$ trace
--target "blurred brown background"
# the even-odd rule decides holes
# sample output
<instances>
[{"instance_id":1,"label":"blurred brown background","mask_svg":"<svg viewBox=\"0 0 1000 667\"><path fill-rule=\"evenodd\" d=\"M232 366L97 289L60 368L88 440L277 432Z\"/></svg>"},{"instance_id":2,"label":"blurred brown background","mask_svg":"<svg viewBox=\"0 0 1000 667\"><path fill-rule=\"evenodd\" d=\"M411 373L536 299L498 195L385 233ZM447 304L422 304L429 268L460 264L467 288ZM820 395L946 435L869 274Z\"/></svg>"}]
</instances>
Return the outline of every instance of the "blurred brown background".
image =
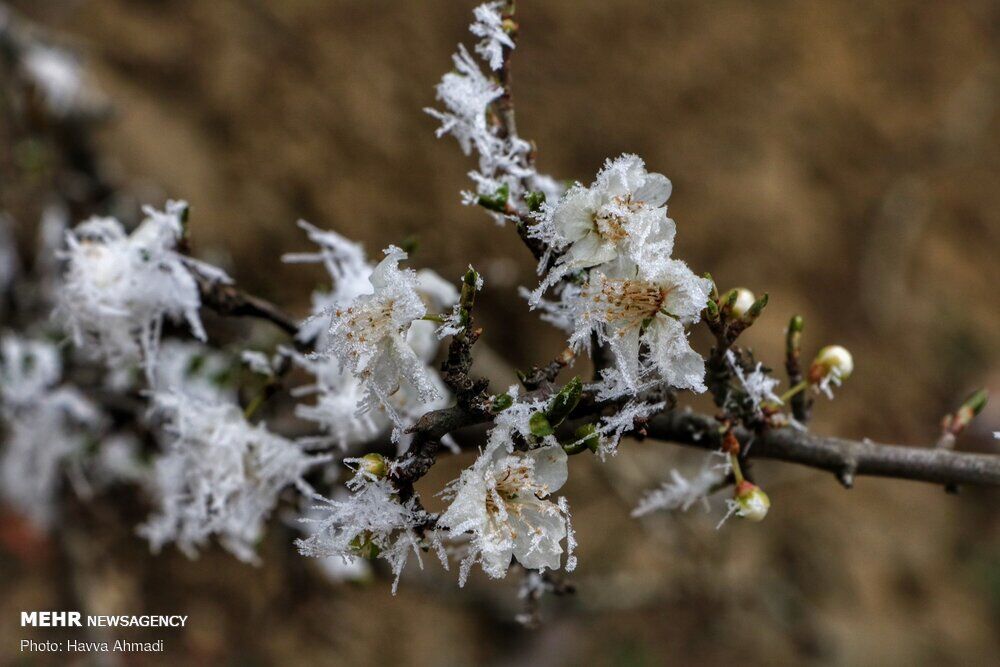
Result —
<instances>
[{"instance_id":1,"label":"blurred brown background","mask_svg":"<svg viewBox=\"0 0 1000 667\"><path fill-rule=\"evenodd\" d=\"M678 255L725 286L740 284L772 296L766 314L746 337L762 357L779 367L783 326L794 312L805 315L807 351L835 341L852 349L858 368L834 403L819 403L814 430L894 442L933 443L940 418L978 385L1000 391L997 251L1000 235L1000 2L683 2L565 0L518 3L521 38L514 62L520 133L537 141L542 170L588 183L605 158L634 151L675 183L669 211L678 224ZM636 498L691 458L665 445L632 444L604 466L578 457L567 489L581 543L576 597L546 602L546 625L532 632L515 626L516 579L498 584L476 576L462 592L434 561L421 573L411 567L394 599L384 578L367 585L328 585L286 549L287 532L263 545L265 566L254 570L215 550L193 564L174 552L152 559L128 526L106 527L81 547L95 564L86 581L103 613L190 613L189 630L167 637L168 654L134 664L610 664L989 664L1000 652L1000 494L968 488L957 496L912 483L863 479L848 493L829 476L779 464L757 464L757 474L774 505L763 525L732 522L716 533L717 512L629 519ZM416 233L422 241L413 263L455 277L471 259L485 269L484 339L517 367L548 360L561 348L558 334L532 319L512 287L533 281L532 261L513 233L458 202L470 164L452 141L434 139L434 121L423 113L458 41L467 42L470 2L286 0L24 0L10 3L78 47L118 114L100 135L102 153L115 174L157 201L166 195L192 202L195 249L205 255L227 253L239 282L304 314L316 272L280 264L280 252L306 247L293 222L301 217L364 241L371 252ZM59 562L0 555L0 660L15 662L16 610L58 608ZM997 452L989 432L1000 428L1000 410L993 406L959 447ZM424 485L428 496L453 475L461 461L442 465ZM33 220L42 204L24 200L15 216Z\"/></svg>"}]
</instances>

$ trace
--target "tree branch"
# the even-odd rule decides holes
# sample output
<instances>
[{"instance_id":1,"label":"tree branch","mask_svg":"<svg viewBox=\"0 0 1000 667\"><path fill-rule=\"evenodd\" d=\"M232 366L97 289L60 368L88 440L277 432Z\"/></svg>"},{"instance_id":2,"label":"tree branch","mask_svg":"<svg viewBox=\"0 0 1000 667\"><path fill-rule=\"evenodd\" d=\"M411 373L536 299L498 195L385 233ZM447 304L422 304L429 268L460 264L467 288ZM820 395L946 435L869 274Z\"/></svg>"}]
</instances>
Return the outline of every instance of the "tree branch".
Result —
<instances>
[{"instance_id":1,"label":"tree branch","mask_svg":"<svg viewBox=\"0 0 1000 667\"><path fill-rule=\"evenodd\" d=\"M968 484L1000 487L1000 456L955 452L947 450L875 443L820 436L787 427L753 434L743 429L736 429L735 433L745 448L750 446L749 457L771 459L794 463L834 473L845 487L852 487L854 478L862 475L914 480L946 485ZM645 426L649 437L707 449L718 448L718 423L709 416L676 410L653 416Z\"/></svg>"},{"instance_id":2,"label":"tree branch","mask_svg":"<svg viewBox=\"0 0 1000 667\"><path fill-rule=\"evenodd\" d=\"M263 299L247 293L234 285L211 279L196 271L191 271L198 284L202 305L223 316L237 316L250 317L269 321L290 335L295 336L299 329L299 324L273 304Z\"/></svg>"}]
</instances>

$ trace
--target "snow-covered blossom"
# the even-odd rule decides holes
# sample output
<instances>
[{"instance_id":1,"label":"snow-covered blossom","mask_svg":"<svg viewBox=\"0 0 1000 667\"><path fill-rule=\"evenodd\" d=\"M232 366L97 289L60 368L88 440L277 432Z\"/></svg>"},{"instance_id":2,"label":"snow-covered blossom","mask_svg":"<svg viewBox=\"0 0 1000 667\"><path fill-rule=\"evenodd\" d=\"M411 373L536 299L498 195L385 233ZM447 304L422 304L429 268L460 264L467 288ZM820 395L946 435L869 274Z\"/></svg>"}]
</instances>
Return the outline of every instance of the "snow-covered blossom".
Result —
<instances>
[{"instance_id":1,"label":"snow-covered blossom","mask_svg":"<svg viewBox=\"0 0 1000 667\"><path fill-rule=\"evenodd\" d=\"M292 393L297 397L315 395L315 402L311 404L299 403L296 407L297 416L320 425L327 436L315 438L317 442L333 444L343 450L372 441L388 432L394 423L383 405L376 405L361 412L358 408L366 403L367 391L362 381L344 368L337 359L315 359L296 354L292 360L315 378L312 383L296 388ZM427 402L405 385L388 399L393 409L404 425L409 425L428 411L446 407L448 403L447 388L434 370L428 368L428 377L438 392L440 398ZM411 435L403 433L396 444L402 451L410 443Z\"/></svg>"},{"instance_id":2,"label":"snow-covered blossom","mask_svg":"<svg viewBox=\"0 0 1000 667\"><path fill-rule=\"evenodd\" d=\"M359 408L366 412L381 404L396 425L393 436L397 439L405 423L390 398L405 385L424 403L440 398L441 394L424 362L405 339L410 323L426 314L426 307L417 292L417 274L411 269L400 269L398 263L408 255L392 245L385 251L386 257L373 271L370 278L374 293L359 296L347 306L336 309L330 331L331 345L330 352L363 383L367 395Z\"/></svg>"},{"instance_id":3,"label":"snow-covered blossom","mask_svg":"<svg viewBox=\"0 0 1000 667\"><path fill-rule=\"evenodd\" d=\"M643 162L638 156L625 154L614 160L608 160L590 187L575 185L554 205L546 207L542 222L532 228L532 233L541 237L562 254L538 294L568 272L606 264L622 257L647 270L671 255L675 233L675 223L667 217L666 202L671 192L671 182L661 174L647 172Z\"/></svg>"},{"instance_id":4,"label":"snow-covered blossom","mask_svg":"<svg viewBox=\"0 0 1000 667\"><path fill-rule=\"evenodd\" d=\"M327 432L329 439L322 439L344 449L373 440L388 431L394 422L383 403L372 403L364 375L355 375L339 356L314 355L310 356L295 354L292 360L314 376L314 383L295 389L296 397L316 395L315 403L297 405L297 416L317 423ZM302 342L315 341L316 350L326 351L336 344L332 333L340 313L350 308L359 296L375 300L372 278L375 267L368 262L361 246L333 232L321 230L300 220L300 225L319 248L319 252L284 255L284 261L292 263L322 262L330 275L333 287L328 291L314 293L312 315L300 328L299 338ZM440 344L435 333L435 323L414 319L405 333L405 341L423 364L426 377L435 387L437 398L428 401L410 382L400 383L399 390L389 395L388 400L397 418L406 426L426 411L444 407L447 394L446 389L435 371L427 366L436 356ZM436 312L448 310L459 297L456 288L430 269L417 271L414 291L426 309ZM397 438L400 448L408 443L407 435ZM396 272L410 279L413 272Z\"/></svg>"},{"instance_id":5,"label":"snow-covered blossom","mask_svg":"<svg viewBox=\"0 0 1000 667\"><path fill-rule=\"evenodd\" d=\"M60 386L62 367L58 350L49 343L6 335L0 343L0 411L5 427L4 448L0 457L0 496L43 529L50 526L56 514L56 504L64 473L72 473L78 480L81 476L80 465L87 444L102 422L100 412L76 389Z\"/></svg>"},{"instance_id":6,"label":"snow-covered blossom","mask_svg":"<svg viewBox=\"0 0 1000 667\"><path fill-rule=\"evenodd\" d=\"M419 508L415 497L401 504L395 489L388 480L370 475L359 469L347 485L351 495L344 498L318 498L320 503L304 521L314 526L310 536L295 542L302 555L321 558L340 558L350 562L359 556L385 559L395 577L393 594L411 552L420 560L422 541L417 529L432 518Z\"/></svg>"},{"instance_id":7,"label":"snow-covered blossom","mask_svg":"<svg viewBox=\"0 0 1000 667\"><path fill-rule=\"evenodd\" d=\"M485 3L476 7L474 11L474 21L470 26L470 32L482 40L475 45L476 51L489 65L492 70L499 70L503 64L503 48L514 49L515 45L503 26L503 18L501 14L502 2L497 1Z\"/></svg>"},{"instance_id":8,"label":"snow-covered blossom","mask_svg":"<svg viewBox=\"0 0 1000 667\"><path fill-rule=\"evenodd\" d=\"M654 371L662 381L674 387L704 392L704 360L689 344L684 325L696 323L707 302L711 284L709 280L696 276L682 261L670 259L658 263L645 275L640 274L634 265L618 262L608 267L592 271L579 297L571 302L576 328L569 341L577 348L588 346L591 332L596 332L600 342L607 344L612 352L622 380L629 389L636 390Z\"/></svg>"},{"instance_id":9,"label":"snow-covered blossom","mask_svg":"<svg viewBox=\"0 0 1000 667\"><path fill-rule=\"evenodd\" d=\"M223 546L243 561L256 562L255 546L263 533L265 521L277 503L279 493L291 484L306 493L312 493L302 478L308 470L329 457L307 455L300 446L267 430L263 425L250 425L236 405L198 400L176 393L159 393L153 396L155 409L166 420L163 429L165 434L164 453L156 460L153 488L157 503L157 510L138 531L149 540L153 551L159 551L165 543L174 542L188 557L195 557L211 536L216 535Z\"/></svg>"},{"instance_id":10,"label":"snow-covered blossom","mask_svg":"<svg viewBox=\"0 0 1000 667\"><path fill-rule=\"evenodd\" d=\"M511 454L503 448L487 449L472 466L461 473L460 477L449 485L446 495L452 503L439 519L439 525L449 529L449 536L456 539L468 532L472 535L469 554L462 562L460 584L464 583L473 564L480 561L485 572L493 578L500 578L506 575L512 556L525 567L531 569L560 567L563 550L561 543L567 536L567 506L548 500L567 480L567 455L559 445L549 445L524 453Z\"/></svg>"},{"instance_id":11,"label":"snow-covered blossom","mask_svg":"<svg viewBox=\"0 0 1000 667\"><path fill-rule=\"evenodd\" d=\"M143 360L148 379L152 384L159 339L164 319L185 320L195 337L204 340L205 335L199 315L200 295L192 269L217 280L229 280L221 271L187 258L175 250L183 232L181 218L187 206L184 202L168 201L164 212L145 207L146 218L131 235L127 235L121 223L112 218L93 218L79 225L67 235L67 268L56 311L73 334L78 346L93 345L107 357L110 362Z\"/></svg>"},{"instance_id":12,"label":"snow-covered blossom","mask_svg":"<svg viewBox=\"0 0 1000 667\"><path fill-rule=\"evenodd\" d=\"M708 511L708 496L725 480L725 474L716 467L705 464L692 478L687 478L675 469L670 472L671 480L663 483L661 487L647 493L632 512L632 517L640 517L660 510L673 511L677 510L686 511L695 504L701 502Z\"/></svg>"}]
</instances>

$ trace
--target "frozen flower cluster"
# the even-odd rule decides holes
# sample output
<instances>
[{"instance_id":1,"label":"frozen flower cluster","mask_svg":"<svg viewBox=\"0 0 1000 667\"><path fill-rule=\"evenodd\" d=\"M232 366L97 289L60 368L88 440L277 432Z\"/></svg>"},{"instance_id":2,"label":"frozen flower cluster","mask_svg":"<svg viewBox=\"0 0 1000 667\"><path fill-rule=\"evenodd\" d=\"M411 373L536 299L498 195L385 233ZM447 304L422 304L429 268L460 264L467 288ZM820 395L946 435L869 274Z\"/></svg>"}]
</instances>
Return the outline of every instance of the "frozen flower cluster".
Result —
<instances>
[{"instance_id":1,"label":"frozen flower cluster","mask_svg":"<svg viewBox=\"0 0 1000 667\"><path fill-rule=\"evenodd\" d=\"M530 300L533 305L541 305L543 292L555 286L560 301L542 307L570 331L570 343L577 349L589 349L592 339L609 348L615 360L614 372L606 375L605 396L633 394L659 382L677 388L704 391L704 359L688 343L686 327L698 322L710 296L711 282L694 274L684 262L671 257L676 225L667 217L665 205L671 185L664 176L647 172L642 160L632 154L608 161L591 187L574 186L556 204L544 206L540 221L531 231L560 254ZM578 276L572 285L559 282L572 275Z\"/></svg>"},{"instance_id":2,"label":"frozen flower cluster","mask_svg":"<svg viewBox=\"0 0 1000 667\"><path fill-rule=\"evenodd\" d=\"M154 396L154 409L165 420L163 452L156 461L152 485L157 507L155 512L139 530L156 552L172 541L191 558L214 534L222 545L243 561L256 562L255 546L263 534L264 523L276 505L281 491L293 484L305 493L312 493L302 476L315 465L327 461L329 457L309 455L297 444L270 432L264 426L249 424L236 405L195 399L178 393L159 393Z\"/></svg>"},{"instance_id":3,"label":"frozen flower cluster","mask_svg":"<svg viewBox=\"0 0 1000 667\"><path fill-rule=\"evenodd\" d=\"M205 340L205 333L198 313L201 303L195 271L213 280L228 281L223 272L186 257L176 250L183 233L183 218L187 209L187 203L168 201L164 212L145 207L146 219L129 235L121 223L113 218L93 218L80 224L67 234L66 269L59 295L57 313L72 333L78 346L99 350L111 364L142 359L150 384L154 379L157 354L164 320L186 321L195 338Z\"/></svg>"}]
</instances>

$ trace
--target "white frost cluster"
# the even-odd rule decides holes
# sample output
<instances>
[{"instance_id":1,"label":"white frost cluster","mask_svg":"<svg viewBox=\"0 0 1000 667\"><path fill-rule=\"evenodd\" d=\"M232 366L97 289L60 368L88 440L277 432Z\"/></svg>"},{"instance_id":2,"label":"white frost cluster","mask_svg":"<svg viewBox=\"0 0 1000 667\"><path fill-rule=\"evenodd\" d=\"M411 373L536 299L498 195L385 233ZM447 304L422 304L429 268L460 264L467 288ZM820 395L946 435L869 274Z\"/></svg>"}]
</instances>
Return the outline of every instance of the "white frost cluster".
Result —
<instances>
[{"instance_id":1,"label":"white frost cluster","mask_svg":"<svg viewBox=\"0 0 1000 667\"><path fill-rule=\"evenodd\" d=\"M481 4L474 9L474 20L469 29L472 34L482 39L475 46L476 51L489 65L490 69L497 71L503 66L503 48L514 49L516 45L504 29L501 11L504 2L497 1Z\"/></svg>"},{"instance_id":2,"label":"white frost cluster","mask_svg":"<svg viewBox=\"0 0 1000 667\"><path fill-rule=\"evenodd\" d=\"M64 255L67 265L56 311L72 332L77 345L97 348L112 363L143 360L148 379L152 385L162 326L165 318L186 321L194 336L204 341L205 335L199 315L200 297L193 269L216 280L229 280L223 272L181 255L175 248L183 232L181 217L188 206L183 202L168 201L163 212L147 207L143 210L147 216L130 236L120 222L112 218L93 218L79 225L66 235L68 247Z\"/></svg>"},{"instance_id":3,"label":"white frost cluster","mask_svg":"<svg viewBox=\"0 0 1000 667\"><path fill-rule=\"evenodd\" d=\"M313 316L299 329L301 342L313 341L320 355L294 355L293 360L316 378L313 383L296 389L296 396L316 395L315 403L297 405L297 415L322 426L332 444L344 449L373 440L392 428L400 448L407 444L407 437L400 432L425 412L445 406L448 392L437 373L430 366L440 347L433 322L416 319L429 309L438 312L450 309L459 297L455 287L430 270L399 270L397 261L406 255L392 248L384 261L376 267L368 262L362 247L333 232L319 230L307 223L299 222L320 251L285 256L285 262L322 262L334 283L331 290L313 294Z\"/></svg>"},{"instance_id":4,"label":"white frost cluster","mask_svg":"<svg viewBox=\"0 0 1000 667\"><path fill-rule=\"evenodd\" d=\"M57 116L64 116L76 110L81 104L86 96L86 89L81 65L73 55L61 49L33 42L25 51L21 63L22 71L35 87L50 113Z\"/></svg>"},{"instance_id":5,"label":"white frost cluster","mask_svg":"<svg viewBox=\"0 0 1000 667\"><path fill-rule=\"evenodd\" d=\"M642 498L637 506L632 512L632 517L640 517L656 511L686 511L695 504L700 502L708 510L708 497L725 479L725 473L716 466L705 465L690 480L675 469L671 471L671 481L663 483L661 487L650 492Z\"/></svg>"},{"instance_id":6,"label":"white frost cluster","mask_svg":"<svg viewBox=\"0 0 1000 667\"><path fill-rule=\"evenodd\" d=\"M55 517L59 491L65 474L83 482L83 458L88 441L101 425L102 419L98 410L81 394L73 388L60 386L62 366L58 350L49 343L6 335L0 341L0 412L4 425L4 447L0 456L0 493L3 499L41 528L50 527Z\"/></svg>"},{"instance_id":7,"label":"white frost cluster","mask_svg":"<svg viewBox=\"0 0 1000 667\"><path fill-rule=\"evenodd\" d=\"M154 409L166 420L164 452L155 463L153 490L157 503L157 510L138 531L149 540L153 551L159 551L166 543L173 542L192 559L213 534L223 546L244 562L257 562L255 546L263 534L264 523L276 505L280 491L293 484L305 493L312 492L301 478L311 468L329 457L307 455L299 445L246 421L238 407L232 404L216 404L175 393L161 393L154 396Z\"/></svg>"},{"instance_id":8,"label":"white frost cluster","mask_svg":"<svg viewBox=\"0 0 1000 667\"><path fill-rule=\"evenodd\" d=\"M759 412L763 404L768 403L776 405L782 405L783 401L773 390L780 384L780 380L772 377L763 371L763 364L759 362L751 373L746 373L737 361L736 357L732 350L727 350L726 359L733 373L751 402L755 410Z\"/></svg>"},{"instance_id":9,"label":"white frost cluster","mask_svg":"<svg viewBox=\"0 0 1000 667\"><path fill-rule=\"evenodd\" d=\"M465 193L465 203L475 203L480 195L493 198L505 191L512 206L520 206L527 191L542 192L547 198L556 199L564 189L551 178L538 173L529 163L530 144L515 134L501 128L494 115L496 110L491 108L503 94L503 89L495 80L484 74L479 64L461 43L453 57L454 71L445 74L435 90L444 110L426 108L426 112L440 121L437 136L453 135L467 156L474 150L479 154L479 168L468 174L476 185L476 193ZM476 52L486 60L491 70L498 70L502 66L504 49L514 49L514 43L504 29L500 12L501 2L491 2L476 7L470 31L482 40L476 45ZM497 222L506 220L502 213L494 212Z\"/></svg>"},{"instance_id":10,"label":"white frost cluster","mask_svg":"<svg viewBox=\"0 0 1000 667\"><path fill-rule=\"evenodd\" d=\"M704 391L704 360L689 344L685 327L698 322L710 296L711 282L694 274L683 261L671 258L676 225L666 215L665 203L670 193L670 183L664 176L647 172L642 160L632 154L607 162L591 187L574 186L560 201L544 208L542 220L532 231L561 254L550 271L529 299L533 306L541 306L552 320L562 324L571 332L570 343L577 349L589 349L592 336L612 350L616 369L606 374L601 396L608 398L636 393L659 381L676 388ZM542 294L572 273L580 273L582 285L559 284L557 304L542 302Z\"/></svg>"},{"instance_id":11,"label":"white frost cluster","mask_svg":"<svg viewBox=\"0 0 1000 667\"><path fill-rule=\"evenodd\" d=\"M322 504L316 506L304 521L313 526L310 536L295 542L302 555L321 558L340 558L348 565L361 554L371 558L377 557L386 561L395 577L393 588L394 594L402 572L411 553L422 563L420 554L423 542L417 530L432 518L418 507L415 497L401 504L396 490L390 482L367 473L360 466L354 477L348 483L349 497L331 499L319 498ZM447 564L442 552L438 552L443 564Z\"/></svg>"},{"instance_id":12,"label":"white frost cluster","mask_svg":"<svg viewBox=\"0 0 1000 667\"><path fill-rule=\"evenodd\" d=\"M447 487L444 496L452 502L437 523L448 530L450 538L461 538L467 533L471 534L468 555L463 559L460 571L460 586L464 584L473 565L481 562L484 571L494 579L506 576L513 555L522 566L531 569L559 569L563 552L562 541L566 538L570 553L573 544L570 535L568 506L563 498L554 503L551 497L567 480L567 454L558 444L545 446L523 453L515 453L504 447L487 447L474 464ZM566 569L571 570L575 567L575 560L569 552Z\"/></svg>"}]
</instances>

